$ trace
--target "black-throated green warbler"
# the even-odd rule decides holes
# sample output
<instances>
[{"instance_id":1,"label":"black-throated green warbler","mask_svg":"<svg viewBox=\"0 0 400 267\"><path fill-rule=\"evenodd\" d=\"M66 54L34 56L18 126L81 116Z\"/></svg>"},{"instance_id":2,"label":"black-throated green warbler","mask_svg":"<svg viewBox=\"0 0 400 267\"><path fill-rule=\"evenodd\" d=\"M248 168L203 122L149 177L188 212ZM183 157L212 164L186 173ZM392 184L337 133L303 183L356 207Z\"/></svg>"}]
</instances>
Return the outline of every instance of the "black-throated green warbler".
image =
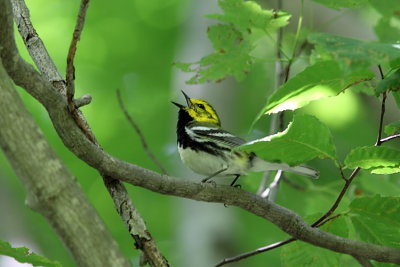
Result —
<instances>
[{"instance_id":1,"label":"black-throated green warbler","mask_svg":"<svg viewBox=\"0 0 400 267\"><path fill-rule=\"evenodd\" d=\"M221 122L214 108L207 102L203 100L190 98L182 91L186 99L187 106L182 105L175 102L171 102L179 107L179 112L177 126L177 138L178 148L181 159L185 165L198 174L207 175L201 182L205 182L215 176L236 176L230 185L233 186L239 176L251 172L257 172L271 170L282 170L316 178L320 175L317 170L304 166L290 166L284 163L274 163L265 161L257 157L255 154L237 150L233 150L234 147L242 145L247 142L241 138L236 136L221 128Z\"/></svg>"}]
</instances>

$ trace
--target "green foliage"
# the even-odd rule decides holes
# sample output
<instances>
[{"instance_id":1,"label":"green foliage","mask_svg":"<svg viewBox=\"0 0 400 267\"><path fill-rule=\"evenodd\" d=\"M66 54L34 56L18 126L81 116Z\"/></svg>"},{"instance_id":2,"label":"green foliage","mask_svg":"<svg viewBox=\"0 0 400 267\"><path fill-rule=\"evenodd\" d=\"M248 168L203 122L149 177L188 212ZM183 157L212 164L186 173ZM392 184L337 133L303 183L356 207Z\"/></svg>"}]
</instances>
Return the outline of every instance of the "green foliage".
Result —
<instances>
[{"instance_id":1,"label":"green foliage","mask_svg":"<svg viewBox=\"0 0 400 267\"><path fill-rule=\"evenodd\" d=\"M215 19L231 24L235 25L240 32L243 32L256 29L263 31L271 30L282 27L287 26L290 15L284 12L280 11L266 10L261 8L259 4L253 1L233 0L219 0L219 5L224 13L222 14L212 14L205 16L207 17Z\"/></svg>"},{"instance_id":2,"label":"green foliage","mask_svg":"<svg viewBox=\"0 0 400 267\"><path fill-rule=\"evenodd\" d=\"M400 39L400 29L395 27L391 24L391 20L390 17L381 17L378 22L376 26L375 24L374 30L376 34L381 42L390 43L394 43L399 41Z\"/></svg>"},{"instance_id":3,"label":"green foliage","mask_svg":"<svg viewBox=\"0 0 400 267\"><path fill-rule=\"evenodd\" d=\"M392 91L392 95L398 108L400 109L400 91Z\"/></svg>"},{"instance_id":4,"label":"green foliage","mask_svg":"<svg viewBox=\"0 0 400 267\"><path fill-rule=\"evenodd\" d=\"M286 130L280 133L250 142L245 145L239 147L240 150L255 152L259 157L269 161L276 161L288 163L290 165L296 165L310 160L316 157L325 158L336 159L336 153L331 134L328 128L315 117L308 115L295 115L292 121Z\"/></svg>"},{"instance_id":5,"label":"green foliage","mask_svg":"<svg viewBox=\"0 0 400 267\"><path fill-rule=\"evenodd\" d=\"M329 8L337 9L340 8L358 8L364 6L368 3L368 0L311 0L313 1L321 4Z\"/></svg>"},{"instance_id":6,"label":"green foliage","mask_svg":"<svg viewBox=\"0 0 400 267\"><path fill-rule=\"evenodd\" d=\"M321 226L320 229L342 237L351 238L353 236L359 240L385 246L396 247L400 247L400 243L398 238L400 234L400 197L383 197L376 195L372 197L355 198L350 204L348 210ZM355 262L349 258L334 252L313 246L303 242L296 241L283 248L281 254L282 262L284 266L311 266L315 265L322 266L349 266L347 265Z\"/></svg>"},{"instance_id":7,"label":"green foliage","mask_svg":"<svg viewBox=\"0 0 400 267\"><path fill-rule=\"evenodd\" d=\"M386 147L367 146L369 147L359 147L352 150L347 156L345 160L346 168L354 168L358 167L369 170L373 173L378 174L388 174L400 172L400 150L395 149Z\"/></svg>"},{"instance_id":8,"label":"green foliage","mask_svg":"<svg viewBox=\"0 0 400 267\"><path fill-rule=\"evenodd\" d=\"M313 33L309 35L309 41L318 46L323 50L329 53L346 67L357 68L362 68L385 63L391 63L393 68L399 65L397 61L400 57L400 49L395 45L388 43L381 43L367 42L344 37L323 33Z\"/></svg>"},{"instance_id":9,"label":"green foliage","mask_svg":"<svg viewBox=\"0 0 400 267\"><path fill-rule=\"evenodd\" d=\"M376 92L378 95L388 90L392 90L395 91L400 89L400 69L397 70L389 76L382 80L378 83L376 88Z\"/></svg>"},{"instance_id":10,"label":"green foliage","mask_svg":"<svg viewBox=\"0 0 400 267\"><path fill-rule=\"evenodd\" d=\"M290 15L282 11L263 10L257 3L252 1L232 0L220 0L219 5L224 13L208 15L207 17L219 20L229 24L219 24L208 27L208 36L213 46L214 52L193 63L185 63L179 62L175 65L185 72L192 72L196 73L191 79L187 81L188 84L203 83L209 81L220 81L224 79L228 76L233 76L239 81L243 80L249 71L251 66L257 59L251 53L257 49L259 45L257 41L266 36L272 31L287 25Z\"/></svg>"},{"instance_id":11,"label":"green foliage","mask_svg":"<svg viewBox=\"0 0 400 267\"><path fill-rule=\"evenodd\" d=\"M342 257L339 253L332 252L332 251L321 248L316 247L307 243L299 241L296 241L282 248L281 254L282 266L324 266L328 267L333 266L344 266L347 259ZM348 229L346 226L346 222L344 216L340 216L326 223L321 227L321 230L329 232L333 234L338 235L342 237L348 237L349 233ZM308 216L305 220L310 221L308 218L314 217L316 216Z\"/></svg>"},{"instance_id":12,"label":"green foliage","mask_svg":"<svg viewBox=\"0 0 400 267\"><path fill-rule=\"evenodd\" d=\"M400 2L396 0L387 0L383 1L379 0L369 0L370 5L378 11L382 15L386 17L393 17L391 16L397 17L395 16L399 17L400 6Z\"/></svg>"},{"instance_id":13,"label":"green foliage","mask_svg":"<svg viewBox=\"0 0 400 267\"><path fill-rule=\"evenodd\" d=\"M336 96L350 85L372 78L372 74L367 71L363 72L353 73L346 75L341 71L338 63L334 61L322 61L308 67L284 84L275 92L270 97L266 105L260 113L259 117L264 114L276 113L285 110L294 110L302 107L313 101L327 97Z\"/></svg>"},{"instance_id":14,"label":"green foliage","mask_svg":"<svg viewBox=\"0 0 400 267\"><path fill-rule=\"evenodd\" d=\"M62 266L59 262L53 261L41 256L31 252L29 252L29 249L24 247L14 248L7 242L0 240L0 255L3 255L11 257L18 261L22 263L29 263L33 265L33 266L56 267L60 267Z\"/></svg>"},{"instance_id":15,"label":"green foliage","mask_svg":"<svg viewBox=\"0 0 400 267\"><path fill-rule=\"evenodd\" d=\"M389 124L384 127L384 132L388 135L392 135L398 133L400 129L400 121L396 121L394 122Z\"/></svg>"},{"instance_id":16,"label":"green foliage","mask_svg":"<svg viewBox=\"0 0 400 267\"><path fill-rule=\"evenodd\" d=\"M121 87L128 110L140 126L150 146L173 176L198 178L180 164L175 145L176 109L168 103L180 92L171 86L176 79L171 62L182 56L181 50L197 53L194 48L181 42L186 39L194 40L207 33L213 51L193 63L175 63L179 68L194 76L187 83L219 82L232 75L239 83L227 82L211 86L217 90L228 87L219 103L211 101L217 109L223 107L222 120L237 132L246 132L255 114L270 114L285 110L308 111L301 108L325 98L333 99L349 86L355 92L358 111L342 130L330 129L312 116L295 114L292 123L284 132L257 140L240 149L252 151L267 160L298 164L316 158L328 158L337 161L336 152L342 159L349 146L355 148L346 158L346 168L359 166L367 170L359 173L340 204L341 216L323 225L321 229L345 237L398 247L399 198L367 197L352 199L356 196L380 193L387 196L399 196L400 175L396 173L400 168L399 150L389 148L364 147L375 137L379 114L379 104L375 94L389 90L400 109L400 91L393 91L398 88L399 46L399 0L314 0L326 7L336 9L333 14L317 4L300 16L307 28L294 33L295 21L288 28L290 13L275 11L252 1L220 0L221 14L206 15L214 24L205 32L192 28L193 7L212 7L214 2L172 0L164 1L127 1L123 9L100 1L90 8L75 62L77 94L90 93L93 97L92 104L82 109L104 150L122 159L157 171L142 149L139 140L119 111L112 88ZM182 239L189 228L198 229L203 236L215 236L214 241L234 244L234 251L243 251L258 244L273 242L286 237L282 232L249 214L236 210L237 221L229 215L224 218L226 209L217 205L218 221L207 204L201 210L211 214L185 224L194 214L192 208L202 204L161 196L136 187L128 187L134 202L143 215L162 252L174 266L190 266L178 255L183 255L191 261L198 255L204 261L209 259L203 255L211 248L218 260L232 253L227 250L217 251L210 244L191 251ZM137 250L132 249L132 241L115 210L97 173L66 150L54 130L45 112L28 94L20 93L57 152L71 169L89 198L128 258L139 257ZM316 159L311 164L320 170L322 178L313 182L296 176L293 183L302 183L305 191L293 188L285 183L281 185L277 202L307 218L309 214L325 211L337 197L343 183L333 163ZM65 58L70 40L75 19L79 2L32 0L28 3L35 26L60 70L65 70ZM36 245L50 258L55 258L67 266L73 266L72 260L44 220L23 206L24 191L5 159L0 158L0 179L10 196L4 203L20 203L15 220L27 223L22 226L27 232L33 222L40 222L29 233ZM359 266L352 258L299 242L295 242L282 248L281 258L278 249L250 259L248 266L262 266L267 261L270 266L279 266L279 259L286 266ZM276 74L276 30L284 26L281 48L283 68L291 59L292 65L288 82L274 88ZM368 33L374 29L379 41L373 42L346 38L338 35L362 37L357 23L349 23L360 19ZM2 217L0 235L18 235L21 231ZM270 116L265 116L257 125L257 138L267 134ZM348 103L322 109L336 119L337 109L349 109ZM384 127L388 135L399 132L400 122L395 122ZM382 81L371 72L381 63L386 78ZM213 235L220 222L228 234L224 236ZM321 32L330 32L333 27L338 36L315 32L315 24ZM389 114L396 108L388 107L387 112L391 121L399 114ZM377 9L378 15L360 7L367 6ZM346 17L346 31L341 31L340 25ZM341 8L360 8L355 11L337 10ZM205 266L210 266L216 262L201 262ZM293 47L302 48L302 52L292 51ZM375 105L361 105L367 100ZM294 5L304 1L287 1ZM321 17L309 14L321 12ZM243 190L251 191L244 183ZM215 228L208 232L210 224ZM367 80L368 86L361 85Z\"/></svg>"},{"instance_id":17,"label":"green foliage","mask_svg":"<svg viewBox=\"0 0 400 267\"><path fill-rule=\"evenodd\" d=\"M400 197L381 197L377 195L372 197L367 197L356 199L349 206L350 210L347 215L351 220L356 232L361 240L380 245L384 245L392 247L400 247L400 241L398 237L400 236Z\"/></svg>"}]
</instances>

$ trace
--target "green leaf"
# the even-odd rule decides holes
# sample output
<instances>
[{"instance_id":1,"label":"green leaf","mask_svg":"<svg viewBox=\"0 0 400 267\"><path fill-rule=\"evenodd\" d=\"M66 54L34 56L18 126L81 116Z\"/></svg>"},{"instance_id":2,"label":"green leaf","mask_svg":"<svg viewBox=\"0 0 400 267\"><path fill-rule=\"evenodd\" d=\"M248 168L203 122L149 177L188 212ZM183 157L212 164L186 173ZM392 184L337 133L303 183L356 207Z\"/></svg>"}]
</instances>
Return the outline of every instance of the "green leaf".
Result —
<instances>
[{"instance_id":1,"label":"green leaf","mask_svg":"<svg viewBox=\"0 0 400 267\"><path fill-rule=\"evenodd\" d=\"M371 170L371 173L381 174L385 174L396 173L400 171L400 150L395 149L386 147L367 146L369 147L360 147L353 150L348 154L345 160L346 168L354 168L359 167L364 169Z\"/></svg>"},{"instance_id":2,"label":"green leaf","mask_svg":"<svg viewBox=\"0 0 400 267\"><path fill-rule=\"evenodd\" d=\"M340 68L338 63L334 61L322 61L308 67L303 71L292 78L288 82L284 84L269 97L267 104L260 113L257 119L264 114L276 113L285 110L293 110L304 106L312 101L327 97L334 96L338 94L350 85L367 80L373 77L372 72L355 73L348 75L344 75Z\"/></svg>"},{"instance_id":3,"label":"green leaf","mask_svg":"<svg viewBox=\"0 0 400 267\"><path fill-rule=\"evenodd\" d=\"M385 1L379 0L369 0L371 6L374 8L385 17L390 17L392 16L400 18L400 1L396 0L383 0Z\"/></svg>"},{"instance_id":4,"label":"green leaf","mask_svg":"<svg viewBox=\"0 0 400 267\"><path fill-rule=\"evenodd\" d=\"M377 84L376 92L378 95L388 90L390 90L395 91L400 89L400 69L399 69L393 73L389 76L382 80Z\"/></svg>"},{"instance_id":5,"label":"green leaf","mask_svg":"<svg viewBox=\"0 0 400 267\"><path fill-rule=\"evenodd\" d=\"M367 82L362 82L354 85L354 86L351 87L351 91L355 92L356 93L361 93L365 94L369 96L375 96L375 90L376 84L374 83L373 85L371 81L365 81Z\"/></svg>"},{"instance_id":6,"label":"green leaf","mask_svg":"<svg viewBox=\"0 0 400 267\"><path fill-rule=\"evenodd\" d=\"M379 195L388 196L400 196L400 186L398 186L395 178L387 175L383 175L379 176L369 174L364 172L364 173L359 174L359 178L357 178L357 184L360 184L362 191L366 194L376 194L379 189Z\"/></svg>"},{"instance_id":7,"label":"green leaf","mask_svg":"<svg viewBox=\"0 0 400 267\"><path fill-rule=\"evenodd\" d=\"M400 109L400 91L392 91L392 95L395 101L398 108Z\"/></svg>"},{"instance_id":8,"label":"green leaf","mask_svg":"<svg viewBox=\"0 0 400 267\"><path fill-rule=\"evenodd\" d=\"M302 114L304 115L295 115L293 120L285 131L250 142L237 148L241 150L255 152L257 156L265 160L270 161L284 162L290 165L296 165L310 160L316 157L325 158L336 159L336 153L331 134L328 128L316 118L310 115Z\"/></svg>"},{"instance_id":9,"label":"green leaf","mask_svg":"<svg viewBox=\"0 0 400 267\"><path fill-rule=\"evenodd\" d=\"M208 28L208 36L213 46L214 52L193 63L177 63L176 66L185 72L192 72L196 74L188 80L187 84L193 84L202 83L210 81L220 81L224 79L228 76L233 76L239 81L243 80L249 71L251 66L257 59L254 53L266 43L259 41L269 35L268 31L287 25L290 15L281 11L277 12L270 10L264 10L256 3L251 1L235 0L220 0L219 4L224 13L208 15L208 17L217 19L228 24L216 24Z\"/></svg>"},{"instance_id":10,"label":"green leaf","mask_svg":"<svg viewBox=\"0 0 400 267\"><path fill-rule=\"evenodd\" d=\"M390 17L381 17L378 22L377 25L375 25L374 29L377 36L381 42L391 43L395 43L400 41L400 29L395 27L391 25L390 20L391 22Z\"/></svg>"},{"instance_id":11,"label":"green leaf","mask_svg":"<svg viewBox=\"0 0 400 267\"><path fill-rule=\"evenodd\" d=\"M368 0L311 0L313 1L321 4L329 8L335 9L344 8L358 8L363 6L367 4L368 2Z\"/></svg>"},{"instance_id":12,"label":"green leaf","mask_svg":"<svg viewBox=\"0 0 400 267\"><path fill-rule=\"evenodd\" d=\"M328 52L335 58L340 59L344 66L356 68L362 67L365 68L374 65L392 62L395 62L400 59L400 45L396 44L367 42L349 38L333 35L322 33L313 33L309 35L309 41L315 44L324 50Z\"/></svg>"},{"instance_id":13,"label":"green leaf","mask_svg":"<svg viewBox=\"0 0 400 267\"><path fill-rule=\"evenodd\" d=\"M392 135L398 133L400 130L400 121L397 121L393 122L389 124L384 127L384 132L388 135Z\"/></svg>"},{"instance_id":14,"label":"green leaf","mask_svg":"<svg viewBox=\"0 0 400 267\"><path fill-rule=\"evenodd\" d=\"M290 17L288 13L281 11L268 10L264 10L258 3L252 1L234 0L220 0L219 3L220 8L223 10L224 14L211 14L206 16L206 17L220 20L234 25L242 32L247 31L251 29L259 29L264 31L268 30L272 30L277 28L286 26Z\"/></svg>"},{"instance_id":15,"label":"green leaf","mask_svg":"<svg viewBox=\"0 0 400 267\"><path fill-rule=\"evenodd\" d=\"M0 241L0 255L2 255L9 256L22 263L29 263L33 265L34 266L57 267L61 267L62 266L59 262L53 261L50 260L44 257L38 255L29 251L29 249L24 247L16 248L11 247L9 243L4 241Z\"/></svg>"},{"instance_id":16,"label":"green leaf","mask_svg":"<svg viewBox=\"0 0 400 267\"><path fill-rule=\"evenodd\" d=\"M348 214L355 228L355 232L359 234L361 240L376 244L400 248L400 238L399 240L400 232L400 197L384 197L378 196L358 198L353 200L349 207L350 211Z\"/></svg>"},{"instance_id":17,"label":"green leaf","mask_svg":"<svg viewBox=\"0 0 400 267\"><path fill-rule=\"evenodd\" d=\"M215 52L209 55L204 57L197 62L193 63L177 63L176 66L186 72L195 72L196 74L186 83L190 84L203 83L209 81L220 81L226 78L227 75L235 76L237 80L243 80L247 73L252 62L252 58L249 54L253 48L250 42L243 39L242 34L229 25L221 24L210 26L208 33L209 39L212 41Z\"/></svg>"},{"instance_id":18,"label":"green leaf","mask_svg":"<svg viewBox=\"0 0 400 267\"><path fill-rule=\"evenodd\" d=\"M341 254L317 247L304 242L297 241L284 246L281 251L281 258L283 266L324 266L328 267L333 266L348 266L348 264L344 264L343 259ZM342 217L344 216L340 216L330 221L329 221L322 226L321 229L330 233L344 237L348 237L348 228L346 220Z\"/></svg>"}]
</instances>

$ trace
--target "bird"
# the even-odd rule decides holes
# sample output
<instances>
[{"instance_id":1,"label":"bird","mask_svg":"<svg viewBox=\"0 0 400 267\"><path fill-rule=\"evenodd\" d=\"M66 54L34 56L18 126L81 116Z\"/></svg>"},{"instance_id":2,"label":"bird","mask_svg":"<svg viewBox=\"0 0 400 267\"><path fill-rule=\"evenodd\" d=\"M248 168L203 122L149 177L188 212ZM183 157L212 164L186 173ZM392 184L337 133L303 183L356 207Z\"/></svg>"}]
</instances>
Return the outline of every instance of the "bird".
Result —
<instances>
[{"instance_id":1,"label":"bird","mask_svg":"<svg viewBox=\"0 0 400 267\"><path fill-rule=\"evenodd\" d=\"M257 172L275 170L280 170L294 173L318 179L319 171L304 165L290 166L284 163L269 162L257 157L256 153L237 150L233 148L246 144L245 140L225 130L221 126L221 121L215 110L211 104L204 100L191 98L182 90L187 106L171 101L171 102L179 108L176 132L178 149L182 162L194 172L206 176L201 182L208 182L212 177L223 176L234 176L234 180L229 185L234 186L239 177L250 172Z\"/></svg>"}]
</instances>

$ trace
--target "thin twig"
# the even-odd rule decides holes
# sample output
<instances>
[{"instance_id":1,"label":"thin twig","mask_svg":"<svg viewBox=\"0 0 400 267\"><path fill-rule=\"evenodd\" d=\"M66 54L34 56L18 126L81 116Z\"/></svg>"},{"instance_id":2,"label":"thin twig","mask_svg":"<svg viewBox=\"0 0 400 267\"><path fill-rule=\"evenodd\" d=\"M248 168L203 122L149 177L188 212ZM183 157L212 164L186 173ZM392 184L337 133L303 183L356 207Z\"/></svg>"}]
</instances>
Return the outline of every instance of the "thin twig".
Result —
<instances>
[{"instance_id":1,"label":"thin twig","mask_svg":"<svg viewBox=\"0 0 400 267\"><path fill-rule=\"evenodd\" d=\"M385 138L380 139L380 144L382 144L391 140L398 138L400 138L400 134L395 134L397 135L393 135Z\"/></svg>"},{"instance_id":2,"label":"thin twig","mask_svg":"<svg viewBox=\"0 0 400 267\"><path fill-rule=\"evenodd\" d=\"M385 106L387 95L385 91L382 95L381 111L380 118L378 134L376 141L375 146L380 146L381 144L382 135L383 125L383 121L385 110Z\"/></svg>"},{"instance_id":3,"label":"thin twig","mask_svg":"<svg viewBox=\"0 0 400 267\"><path fill-rule=\"evenodd\" d=\"M68 104L70 111L74 111L75 107L73 100L75 92L75 87L74 83L75 77L75 73L74 60L78 42L82 31L84 26L86 13L88 6L90 0L82 0L81 3L80 8L74 30L67 57L66 77L67 95Z\"/></svg>"},{"instance_id":4,"label":"thin twig","mask_svg":"<svg viewBox=\"0 0 400 267\"><path fill-rule=\"evenodd\" d=\"M276 75L274 91L278 90L278 89L283 83L282 76L282 72L283 68L282 61L283 53L282 49L283 31L282 27L277 30L276 49L276 54L275 71ZM281 118L278 114L273 114L271 119L269 132L272 134L276 133L278 122L279 124L279 128L282 128L282 122ZM264 174L257 191L259 195L264 194L267 189L267 186L270 175L270 171L266 171ZM277 11L282 10L283 6L282 0L277 0ZM279 175L283 173L281 171ZM279 120L278 117L279 116Z\"/></svg>"},{"instance_id":5,"label":"thin twig","mask_svg":"<svg viewBox=\"0 0 400 267\"><path fill-rule=\"evenodd\" d=\"M222 266L229 263L236 262L249 257L254 256L261 253L277 248L290 243L298 240L294 238L290 238L285 240L274 243L257 249L249 252L243 253L234 257L228 258L226 258L214 266L217 267ZM340 216L340 214L331 217L323 222L320 226L331 220L332 220Z\"/></svg>"},{"instance_id":6,"label":"thin twig","mask_svg":"<svg viewBox=\"0 0 400 267\"><path fill-rule=\"evenodd\" d=\"M226 258L220 262L215 265L215 267L219 267L229 263L236 262L249 257L254 256L261 253L274 249L292 242L296 240L295 238L291 238L286 240L277 242L257 249L252 251L241 254L234 257L228 258Z\"/></svg>"},{"instance_id":7,"label":"thin twig","mask_svg":"<svg viewBox=\"0 0 400 267\"><path fill-rule=\"evenodd\" d=\"M119 89L116 89L116 92L119 105L125 116L128 121L139 137L143 148L147 154L150 159L154 162L163 174L167 174L167 172L160 162L152 152L149 146L148 145L143 133L138 125L133 119L128 112L123 102L120 91Z\"/></svg>"},{"instance_id":8,"label":"thin twig","mask_svg":"<svg viewBox=\"0 0 400 267\"><path fill-rule=\"evenodd\" d=\"M281 179L283 176L283 172L282 170L278 170L273 181L263 193L262 191L261 197L266 198L271 201L274 202L275 202L279 188L279 184Z\"/></svg>"},{"instance_id":9,"label":"thin twig","mask_svg":"<svg viewBox=\"0 0 400 267\"><path fill-rule=\"evenodd\" d=\"M301 15L298 24L296 34L296 38L294 46L292 55L285 67L283 67L282 62L283 53L282 48L283 28L279 28L277 34L276 56L276 60L275 71L277 75L274 91L278 90L281 85L287 82L290 76L290 72L292 65L297 57L301 54L308 44L307 40L301 43L300 47L298 47L298 38L302 24L303 4L302 2ZM270 125L270 134L275 134L278 128L282 132L285 126L284 121L285 112L281 112L278 114L273 114ZM266 191L266 185L269 178L269 174L270 173L266 172L262 179L257 191L259 195ZM283 7L282 0L277 0L277 9L282 11Z\"/></svg>"},{"instance_id":10,"label":"thin twig","mask_svg":"<svg viewBox=\"0 0 400 267\"><path fill-rule=\"evenodd\" d=\"M339 166L339 170L341 177L344 181L347 181L348 180L345 175L343 171L343 165L342 167L340 163Z\"/></svg>"}]
</instances>

